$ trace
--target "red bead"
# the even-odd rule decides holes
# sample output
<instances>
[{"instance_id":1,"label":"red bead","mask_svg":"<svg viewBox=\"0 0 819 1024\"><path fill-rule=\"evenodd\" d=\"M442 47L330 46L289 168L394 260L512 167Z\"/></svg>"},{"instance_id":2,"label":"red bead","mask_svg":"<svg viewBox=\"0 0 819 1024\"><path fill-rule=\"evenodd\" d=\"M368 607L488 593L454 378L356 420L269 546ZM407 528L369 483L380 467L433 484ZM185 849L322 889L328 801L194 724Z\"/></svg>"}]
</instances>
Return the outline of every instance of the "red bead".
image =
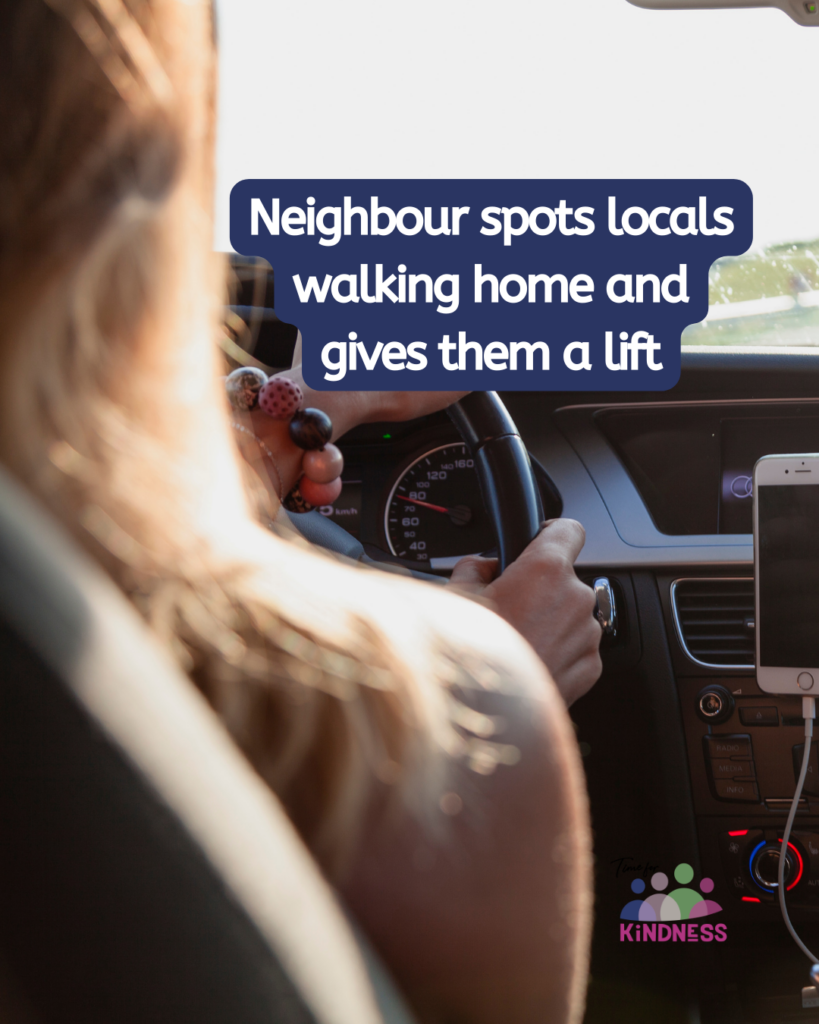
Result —
<instances>
[{"instance_id":1,"label":"red bead","mask_svg":"<svg viewBox=\"0 0 819 1024\"><path fill-rule=\"evenodd\" d=\"M259 408L270 417L277 420L288 421L301 409L303 401L302 391L296 383L285 377L272 377L261 390L259 397Z\"/></svg>"},{"instance_id":2,"label":"red bead","mask_svg":"<svg viewBox=\"0 0 819 1024\"><path fill-rule=\"evenodd\" d=\"M328 483L341 475L344 467L343 455L335 445L328 443L323 449L307 451L304 456L303 467L305 476L315 483L323 484Z\"/></svg>"},{"instance_id":3,"label":"red bead","mask_svg":"<svg viewBox=\"0 0 819 1024\"><path fill-rule=\"evenodd\" d=\"M304 476L299 480L299 490L304 499L311 505L316 506L330 505L337 499L342 489L342 478L338 477L327 483L317 483Z\"/></svg>"}]
</instances>

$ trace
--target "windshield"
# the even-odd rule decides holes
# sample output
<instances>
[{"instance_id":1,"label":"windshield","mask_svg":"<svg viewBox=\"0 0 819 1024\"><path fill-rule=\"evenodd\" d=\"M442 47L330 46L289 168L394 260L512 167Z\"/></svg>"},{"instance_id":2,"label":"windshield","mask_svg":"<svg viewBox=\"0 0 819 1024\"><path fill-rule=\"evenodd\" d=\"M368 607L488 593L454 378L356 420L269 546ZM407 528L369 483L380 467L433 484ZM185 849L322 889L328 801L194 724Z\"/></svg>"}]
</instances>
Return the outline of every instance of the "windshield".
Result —
<instances>
[{"instance_id":1,"label":"windshield","mask_svg":"<svg viewBox=\"0 0 819 1024\"><path fill-rule=\"evenodd\" d=\"M709 318L683 332L683 345L819 346L819 199L815 182L819 129L814 123L814 73L819 34L798 26L777 9L657 12L634 8L624 0L510 0L501 7L482 0L434 0L389 4L360 0L274 5L258 0L223 0L219 5L221 65L216 244L228 251L228 195L233 184L244 177L395 177L602 178L737 177L751 185L755 204L755 241L749 254L720 260L711 268Z\"/></svg>"}]
</instances>

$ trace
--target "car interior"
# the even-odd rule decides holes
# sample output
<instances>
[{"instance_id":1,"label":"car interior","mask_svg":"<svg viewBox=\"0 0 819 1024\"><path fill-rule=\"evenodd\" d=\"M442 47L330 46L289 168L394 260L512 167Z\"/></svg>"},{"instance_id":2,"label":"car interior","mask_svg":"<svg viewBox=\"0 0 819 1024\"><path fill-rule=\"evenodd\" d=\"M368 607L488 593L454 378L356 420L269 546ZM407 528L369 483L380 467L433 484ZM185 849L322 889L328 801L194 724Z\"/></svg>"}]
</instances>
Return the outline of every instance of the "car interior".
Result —
<instances>
[{"instance_id":1,"label":"car interior","mask_svg":"<svg viewBox=\"0 0 819 1024\"><path fill-rule=\"evenodd\" d=\"M568 516L583 522L587 539L575 569L586 583L606 582L614 609L601 644L604 676L572 709L591 798L596 874L594 943L587 1022L634 1021L770 1022L819 1019L819 1011L801 1007L809 966L785 930L776 901L777 852L798 773L804 741L800 697L766 695L756 684L754 668L754 611L751 476L756 459L775 452L819 449L819 349L684 346L681 382L670 392L645 394L508 392L498 397L508 414L494 435L519 434L530 458L535 489L533 516ZM345 461L343 498L335 505L293 518L296 527L320 544L359 560L396 566L429 579L446 578L458 558L471 553L497 554L500 537L514 548L527 519L498 505L497 490L510 493L512 476L526 471L508 452L481 460L496 421L472 405L488 396L473 395L450 411L411 422L360 426L340 441ZM725 942L647 943L637 950L620 936L621 912L629 897L631 880L689 863L697 879L711 879L728 938ZM788 901L793 919L808 945L819 943L819 778L814 759L798 810L788 863ZM246 290L263 269L269 297L274 297L273 271L234 256L234 271ZM278 353L276 335L260 330L255 355ZM797 303L788 312L800 327L814 307ZM742 314L721 324L748 330ZM776 321L782 331L783 313L756 315ZM526 498L518 493L512 503L519 514Z\"/></svg>"},{"instance_id":2,"label":"car interior","mask_svg":"<svg viewBox=\"0 0 819 1024\"><path fill-rule=\"evenodd\" d=\"M535 479L545 515L561 513L584 521L588 537L576 569L585 580L609 579L616 609L615 628L603 641L604 677L572 710L591 797L596 867L595 924L587 1021L791 1021L819 1017L800 1005L807 968L779 918L770 866L753 854L781 837L802 737L799 698L764 695L755 684L753 657L753 551L747 516L732 486L761 454L819 423L817 355L684 352L682 380L668 395L510 393L501 397L539 471ZM156 651L127 604L8 479L4 479L2 546L4 705L4 973L9 1001L36 976L43 1020L402 1020L406 1011L370 951L354 936L274 800L208 719L200 699ZM344 438L349 514L293 516L322 522L324 546L350 556L429 573L435 583L467 549L491 552L498 507L481 508L481 486L471 455L483 441L442 414L405 424L363 426ZM723 944L624 945L619 938L620 913L635 874L684 861L712 881L730 936ZM797 817L789 890L791 914L808 944L819 943L819 788L809 780ZM389 506L419 459L446 476L425 484L430 507L417 514L416 538L427 538L429 560L394 553ZM170 730L185 719L186 757L168 757ZM366 971L375 975L386 1007L372 1005ZM461 548L448 546L451 530L466 535ZM258 870L265 853L281 870ZM111 694L125 690L127 710Z\"/></svg>"}]
</instances>

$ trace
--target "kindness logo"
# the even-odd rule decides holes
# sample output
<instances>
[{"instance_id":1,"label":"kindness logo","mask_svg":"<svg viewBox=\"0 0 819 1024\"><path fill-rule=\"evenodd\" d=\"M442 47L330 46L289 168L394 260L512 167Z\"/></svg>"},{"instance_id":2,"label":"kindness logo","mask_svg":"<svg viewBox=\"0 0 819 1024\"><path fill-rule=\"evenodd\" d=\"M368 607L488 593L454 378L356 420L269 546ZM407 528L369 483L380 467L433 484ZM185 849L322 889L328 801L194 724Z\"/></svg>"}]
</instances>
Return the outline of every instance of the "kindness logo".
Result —
<instances>
[{"instance_id":1,"label":"kindness logo","mask_svg":"<svg viewBox=\"0 0 819 1024\"><path fill-rule=\"evenodd\" d=\"M668 875L657 871L649 881L654 893L646 898L632 900L625 905L620 916L622 920L638 922L658 922L681 921L706 917L721 911L722 907L712 899L706 898L714 889L714 881L709 878L703 878L699 885L700 892L688 887L694 876L693 868L688 863L681 863L674 869L674 878L680 886L666 893L669 883ZM646 891L646 882L637 877L631 884L632 892L639 895Z\"/></svg>"}]
</instances>

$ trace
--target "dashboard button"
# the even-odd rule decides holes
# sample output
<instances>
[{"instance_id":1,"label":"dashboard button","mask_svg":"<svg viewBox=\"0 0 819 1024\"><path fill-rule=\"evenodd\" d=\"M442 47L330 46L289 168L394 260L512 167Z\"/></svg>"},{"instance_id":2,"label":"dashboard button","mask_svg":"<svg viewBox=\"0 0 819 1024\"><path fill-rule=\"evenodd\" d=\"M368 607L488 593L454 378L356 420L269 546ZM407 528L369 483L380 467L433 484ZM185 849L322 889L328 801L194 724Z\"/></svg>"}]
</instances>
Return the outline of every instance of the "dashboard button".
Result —
<instances>
[{"instance_id":1,"label":"dashboard button","mask_svg":"<svg viewBox=\"0 0 819 1024\"><path fill-rule=\"evenodd\" d=\"M726 801L739 802L751 802L758 803L760 798L757 785L752 781L728 779L714 779L714 785L718 799Z\"/></svg>"},{"instance_id":2,"label":"dashboard button","mask_svg":"<svg viewBox=\"0 0 819 1024\"><path fill-rule=\"evenodd\" d=\"M811 833L794 832L793 836L801 845L807 855L806 873L807 893L811 902L819 902L819 835Z\"/></svg>"},{"instance_id":3,"label":"dashboard button","mask_svg":"<svg viewBox=\"0 0 819 1024\"><path fill-rule=\"evenodd\" d=\"M805 690L810 690L814 685L814 679L813 675L807 672L801 672L797 678L797 684L800 689Z\"/></svg>"},{"instance_id":4,"label":"dashboard button","mask_svg":"<svg viewBox=\"0 0 819 1024\"><path fill-rule=\"evenodd\" d=\"M714 779L739 777L751 779L755 778L755 766L752 760L710 760L710 768Z\"/></svg>"},{"instance_id":5,"label":"dashboard button","mask_svg":"<svg viewBox=\"0 0 819 1024\"><path fill-rule=\"evenodd\" d=\"M697 695L697 713L702 720L710 724L715 725L725 721L730 717L734 709L734 698L726 688L718 684L714 684L705 688Z\"/></svg>"},{"instance_id":6,"label":"dashboard button","mask_svg":"<svg viewBox=\"0 0 819 1024\"><path fill-rule=\"evenodd\" d=\"M724 873L730 890L739 898L747 894L750 890L750 882L745 866L749 855L763 837L763 832L759 830L747 830L742 829L720 834L719 844Z\"/></svg>"},{"instance_id":7,"label":"dashboard button","mask_svg":"<svg viewBox=\"0 0 819 1024\"><path fill-rule=\"evenodd\" d=\"M727 758L752 759L752 747L750 735L738 734L736 735L710 735L705 737L706 750L710 758Z\"/></svg>"},{"instance_id":8,"label":"dashboard button","mask_svg":"<svg viewBox=\"0 0 819 1024\"><path fill-rule=\"evenodd\" d=\"M802 793L813 796L819 796L819 751L816 746L812 745L810 752L807 772ZM804 743L793 746L793 760L795 780L798 780L804 755Z\"/></svg>"},{"instance_id":9,"label":"dashboard button","mask_svg":"<svg viewBox=\"0 0 819 1024\"><path fill-rule=\"evenodd\" d=\"M742 724L752 726L778 726L779 722L779 714L777 706L752 706L750 707L741 707L739 713Z\"/></svg>"},{"instance_id":10,"label":"dashboard button","mask_svg":"<svg viewBox=\"0 0 819 1024\"><path fill-rule=\"evenodd\" d=\"M723 702L719 694L711 692L704 695L700 701L700 709L706 716L711 717L718 715L722 710L723 706Z\"/></svg>"},{"instance_id":11,"label":"dashboard button","mask_svg":"<svg viewBox=\"0 0 819 1024\"><path fill-rule=\"evenodd\" d=\"M767 892L774 892L778 887L778 879L779 863L782 851L781 840L777 842L761 843L752 853L749 866L754 882ZM804 871L802 859L793 843L788 843L789 848L785 853L785 882L786 888L792 887L803 877Z\"/></svg>"}]
</instances>

